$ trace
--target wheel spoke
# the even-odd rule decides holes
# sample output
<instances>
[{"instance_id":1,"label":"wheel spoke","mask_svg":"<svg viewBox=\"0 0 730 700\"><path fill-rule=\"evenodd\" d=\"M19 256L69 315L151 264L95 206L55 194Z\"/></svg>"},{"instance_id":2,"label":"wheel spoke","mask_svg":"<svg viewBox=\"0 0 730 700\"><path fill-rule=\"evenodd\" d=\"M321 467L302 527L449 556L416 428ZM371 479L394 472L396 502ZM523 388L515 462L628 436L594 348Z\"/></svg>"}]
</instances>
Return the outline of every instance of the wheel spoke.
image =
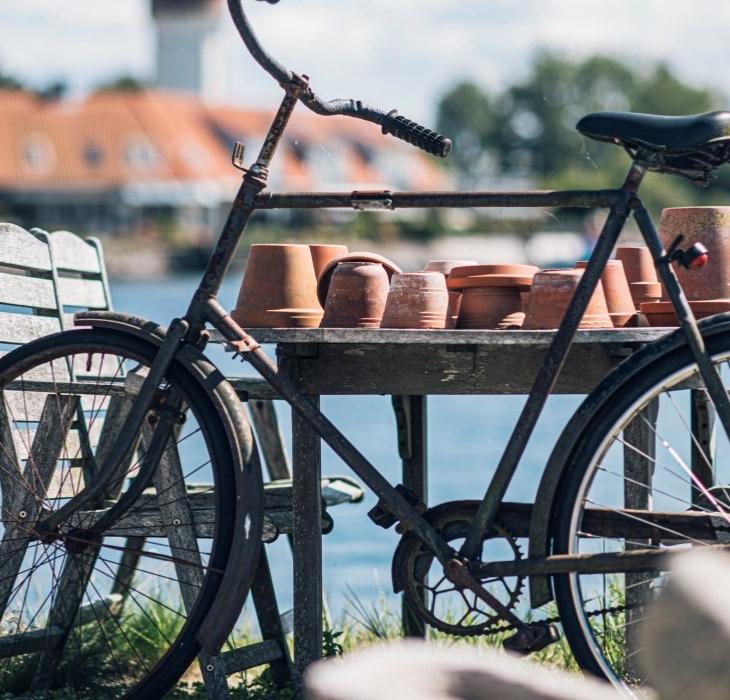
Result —
<instances>
[{"instance_id":1,"label":"wheel spoke","mask_svg":"<svg viewBox=\"0 0 730 700\"><path fill-rule=\"evenodd\" d=\"M83 488L93 486L118 441L119 433L154 357L148 345L130 337L120 343L102 340L107 331L78 330L57 336L52 344L43 339L23 347L17 360L0 374L0 609L0 696L21 692L40 695L62 687L71 698L120 697L143 682L150 673L159 674L166 689L194 660L194 628L186 623L197 610L200 621L213 600L211 587L220 577L205 577L210 569L222 574L232 535L224 529L222 546L214 542L222 506L228 523L234 518L236 503L234 467L226 449L228 430L198 375L180 361L173 379L165 378L160 384L160 396L178 396L182 422L169 441L162 460L155 466L151 488L122 514L117 528L94 527L100 517L128 490L146 456L151 433L139 436L113 476L102 486L103 499L68 514L57 531L41 531L38 526ZM259 540L236 545L260 549ZM243 586L254 572L241 572ZM151 412L142 423L147 428L154 417ZM217 488L220 478L227 486L222 492Z\"/></svg>"}]
</instances>

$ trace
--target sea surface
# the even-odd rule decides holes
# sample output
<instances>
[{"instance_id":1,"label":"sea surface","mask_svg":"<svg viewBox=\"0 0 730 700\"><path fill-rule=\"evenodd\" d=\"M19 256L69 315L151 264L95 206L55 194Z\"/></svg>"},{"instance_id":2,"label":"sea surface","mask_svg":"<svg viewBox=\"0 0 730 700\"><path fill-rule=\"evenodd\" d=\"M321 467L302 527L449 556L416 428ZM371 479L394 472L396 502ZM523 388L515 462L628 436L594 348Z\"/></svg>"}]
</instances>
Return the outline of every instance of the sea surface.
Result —
<instances>
[{"instance_id":1,"label":"sea surface","mask_svg":"<svg viewBox=\"0 0 730 700\"><path fill-rule=\"evenodd\" d=\"M482 497L526 397L439 396L428 398L429 505L456 499L478 499ZM353 608L348 600L357 597L367 605L383 599L395 609L398 601L391 588L390 562L399 537L391 530L387 531L375 526L365 515L378 499L368 493L361 504L337 506L330 511L335 523L334 531L324 538L324 588L333 618L338 619ZM389 397L358 397L322 397L322 409L353 443L394 483L401 481L394 416ZM197 282L197 277L186 276L154 281L112 281L112 293L115 309L137 314L164 324L184 312ZM560 432L582 398L574 396L551 397L507 496L514 500L532 499L538 486L541 471ZM278 596L283 610L291 605L291 560L286 539L282 538L268 548ZM253 370L213 349L209 353L227 375L251 375ZM348 474L348 468L324 445L323 450L323 475ZM240 279L229 278L221 291L221 301L228 309L233 307ZM277 410L288 445L290 437L290 414L284 403L278 403Z\"/></svg>"}]
</instances>

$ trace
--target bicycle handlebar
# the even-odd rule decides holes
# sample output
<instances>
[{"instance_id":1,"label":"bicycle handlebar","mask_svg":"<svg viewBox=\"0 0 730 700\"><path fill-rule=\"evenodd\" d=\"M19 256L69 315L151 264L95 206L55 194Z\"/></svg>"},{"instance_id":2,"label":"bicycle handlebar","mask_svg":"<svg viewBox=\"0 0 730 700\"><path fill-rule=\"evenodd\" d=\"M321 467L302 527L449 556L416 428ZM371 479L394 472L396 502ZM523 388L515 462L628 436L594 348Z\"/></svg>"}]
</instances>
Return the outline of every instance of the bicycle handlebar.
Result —
<instances>
[{"instance_id":1,"label":"bicycle handlebar","mask_svg":"<svg viewBox=\"0 0 730 700\"><path fill-rule=\"evenodd\" d=\"M380 125L383 133L392 135L435 156L446 157L450 151L452 144L451 140L398 114L395 109L388 112L366 105L359 100L337 99L328 101L322 100L309 87L299 98L312 111L323 116L342 115L360 119ZM261 45L243 9L242 0L228 0L228 7L233 21L248 51L264 70L268 73L285 89L294 79L294 74L269 54ZM280 0L258 0L275 4Z\"/></svg>"}]
</instances>

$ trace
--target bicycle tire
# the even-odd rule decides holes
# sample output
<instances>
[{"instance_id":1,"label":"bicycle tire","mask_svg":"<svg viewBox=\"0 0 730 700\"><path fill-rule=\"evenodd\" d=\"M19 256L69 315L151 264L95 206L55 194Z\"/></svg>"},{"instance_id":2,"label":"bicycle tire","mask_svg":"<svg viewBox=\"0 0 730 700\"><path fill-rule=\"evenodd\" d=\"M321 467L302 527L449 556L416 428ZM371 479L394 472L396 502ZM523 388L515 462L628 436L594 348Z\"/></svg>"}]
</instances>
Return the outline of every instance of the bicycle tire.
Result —
<instances>
[{"instance_id":1,"label":"bicycle tire","mask_svg":"<svg viewBox=\"0 0 730 700\"><path fill-rule=\"evenodd\" d=\"M174 611L172 601L158 600L154 603L173 610L177 617L165 619L163 609L152 607L147 599L151 596L143 591L142 586L133 586L130 579L126 589L120 589L123 597L134 600L135 608L128 616L129 603L114 621L117 626L108 633L104 632L109 614L91 621L100 630L107 648L106 659L110 658L118 676L115 680L108 677L114 675L114 669L106 669L104 687L86 688L76 677L78 669L63 670L63 658L54 661L54 674L48 682L58 686L65 683L81 697L88 692L90 697L162 697L191 665L202 649L196 638L196 631L205 618L219 590L223 573L231 550L233 531L231 524L235 518L237 498L260 498L260 493L236 494L235 464L230 451L231 447L225 417L221 415L210 396L210 388L204 385L206 373L205 368L191 366L178 357L171 365L166 375L165 384L177 390L187 406L187 413L195 422L188 428L182 428L176 445L185 444L185 450L179 449L173 451L178 454L180 479L163 487L158 484L152 497L156 499L161 524L157 526L156 535L142 539L141 560L147 564L141 567L135 565L137 572L143 571L145 580L151 577L167 586L167 595L174 590L166 580L172 570L177 585L179 598L175 600L178 609ZM23 390L22 397L25 401L31 395L31 381L40 377L40 370L51 370L56 388L56 394L48 393L45 397L62 396L62 381L57 381L55 371L65 365L71 368L74 377L79 373L73 371L78 365L77 360L81 357L96 372L96 361L99 367L94 391L108 387L107 396L118 395L119 374L123 374L133 363L149 366L156 353L156 346L138 337L106 329L78 329L42 338L16 349L0 360L0 391L4 390L6 413L13 399L17 408L19 387L29 387L28 391ZM180 553L186 551L180 543L180 536L170 534L170 523L165 521L165 509L175 502L172 496L177 490L185 504L192 502L189 479L194 473L208 470L208 466L189 469L185 460L191 451L195 454L194 464L201 448L208 451L201 456L209 459L209 471L213 486L203 493L208 510L190 512L190 522L177 520L174 524L175 530L188 534L194 544L187 559L183 559ZM140 669L132 669L133 664L138 666L141 655L135 644L136 637L130 638L125 632L124 625L128 630L136 608L140 609L138 617L152 618L159 613L161 622L153 631L162 635L162 646L168 645L159 658L140 659L149 663ZM116 559L106 559L100 553L120 538L121 529L112 536L107 533L96 533L101 543L95 550L93 546L86 547L96 568L87 576L86 593L90 607L99 602L89 594L88 589L93 583L95 574L104 566L111 572L109 561L119 566L117 571L135 576L135 571L122 571L125 555L132 549L128 546ZM58 591L63 590L63 576L76 556L68 546L69 540L59 540L53 542L57 552L65 547L66 553L56 555L66 560L66 564L51 574L51 585ZM45 502L46 507L57 499L73 480L63 476L57 492L51 495L48 486L42 494L38 492L24 497ZM113 649L120 636L124 638L122 643L133 649L137 658L132 665L120 666L119 659L126 658L123 652L118 652L115 659ZM92 390L85 385L79 391L78 406L84 401L88 402L77 416L78 425L92 423L93 419L80 417L89 413L86 409L91 400L85 392ZM122 373L118 368L114 373L114 379L99 379L106 370L101 367L114 366L114 362L126 368ZM8 680L8 671L0 665L0 691L10 690L10 681L4 689L2 684ZM3 533L8 532L11 525L7 504L3 508ZM69 639L76 629L79 637L86 633L83 623L74 622L71 631L66 632ZM256 554L252 553L252 562L256 558L260 544L253 538L244 543L236 543L236 546L256 547ZM45 649L29 655L31 665L40 665ZM66 466L77 463L70 459L59 458L55 470L62 471ZM34 558L30 575L46 576ZM109 416L110 397L106 402L98 401L107 409L98 409L96 414ZM208 536L210 540L209 552L200 552L199 539L208 542ZM86 477L84 449L75 454L83 456L80 473ZM48 612L41 614L40 604L36 604L38 619L54 615ZM57 606L52 602L56 597L51 590L48 609L55 610ZM15 429L24 430L27 420L14 422ZM27 451L25 469L33 461L30 457L32 447ZM28 623L23 630L29 640L32 631ZM81 652L85 642L76 640L78 650L71 650ZM30 541L31 531L26 523L25 538ZM77 570L83 568L83 560L76 559ZM130 474L125 474L118 480L128 482ZM36 549L46 545L38 538ZM127 576L117 574L114 583L120 578L127 580ZM128 511L124 517L142 514ZM14 496L9 495L10 503L15 505ZM167 538L167 548L159 543ZM63 650L70 646L70 642L64 642ZM8 609L7 601L3 608L3 614ZM87 435L91 432L88 426L84 428ZM109 366L109 358L117 358ZM204 529L203 535L198 534L200 527ZM46 630L52 627L47 619ZM98 393L93 396L93 401L97 402ZM23 470L22 464L19 460L17 465ZM63 455L67 456L65 443ZM30 596L26 594L23 605ZM119 358L126 358L123 365ZM28 419L28 413L20 417ZM125 546L129 543L130 539L125 539ZM253 577L254 572L250 571L248 576ZM167 623L172 631L165 629ZM102 428L107 424L102 422Z\"/></svg>"},{"instance_id":2,"label":"bicycle tire","mask_svg":"<svg viewBox=\"0 0 730 700\"><path fill-rule=\"evenodd\" d=\"M582 528L587 507L601 507L619 511L628 507L624 502L637 498L646 502L645 508L681 511L687 509L715 510L715 506L698 504L692 495L692 484L686 454L699 444L691 436L685 392L690 397L694 388L699 388L698 371L687 344L669 348L647 365L642 365L614 386L591 416L585 419L584 428L569 457L558 490L560 498L553 516L553 554L563 554L596 551L597 540ZM623 573L623 593L616 591L617 580L599 582L595 575L564 574L553 576L554 593L564 633L578 665L590 674L605 678L614 685L640 695L639 689L646 681L634 661L640 654L633 625L638 625L647 605L663 584L666 572ZM730 357L730 332L720 332L706 339L706 346L714 364L723 366ZM624 458L624 451L636 457L635 462L645 467L646 481L641 482L634 472L618 474L612 464ZM616 541L623 540L624 549L662 545L640 537L628 539L608 536L603 537L603 551L616 551ZM642 443L636 439L636 429L645 431L648 442ZM679 532L694 547L701 542ZM619 656L615 644L623 644L623 656ZM726 369L723 379L727 387L730 382ZM593 595L601 582L603 594ZM596 599L601 607L587 609ZM728 443L720 429L717 435ZM675 460L669 465L665 454ZM676 533L667 541L677 540Z\"/></svg>"}]
</instances>

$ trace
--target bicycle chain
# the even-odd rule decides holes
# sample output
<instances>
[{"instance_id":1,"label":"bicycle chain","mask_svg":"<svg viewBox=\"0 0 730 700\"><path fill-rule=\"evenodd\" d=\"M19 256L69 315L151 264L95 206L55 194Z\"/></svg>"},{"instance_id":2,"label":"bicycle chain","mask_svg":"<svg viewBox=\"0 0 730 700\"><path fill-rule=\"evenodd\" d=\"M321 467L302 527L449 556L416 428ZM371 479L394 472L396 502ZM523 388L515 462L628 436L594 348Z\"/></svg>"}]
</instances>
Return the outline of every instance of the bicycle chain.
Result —
<instances>
[{"instance_id":1,"label":"bicycle chain","mask_svg":"<svg viewBox=\"0 0 730 700\"><path fill-rule=\"evenodd\" d=\"M586 613L586 617L596 617L605 614L617 614L641 606L637 605L624 605L605 608ZM512 631L517 631L516 625L512 623L505 623L495 628L486 630L481 636L492 636L500 633ZM560 623L561 621L560 616L554 616L539 621L540 624L549 625Z\"/></svg>"}]
</instances>

